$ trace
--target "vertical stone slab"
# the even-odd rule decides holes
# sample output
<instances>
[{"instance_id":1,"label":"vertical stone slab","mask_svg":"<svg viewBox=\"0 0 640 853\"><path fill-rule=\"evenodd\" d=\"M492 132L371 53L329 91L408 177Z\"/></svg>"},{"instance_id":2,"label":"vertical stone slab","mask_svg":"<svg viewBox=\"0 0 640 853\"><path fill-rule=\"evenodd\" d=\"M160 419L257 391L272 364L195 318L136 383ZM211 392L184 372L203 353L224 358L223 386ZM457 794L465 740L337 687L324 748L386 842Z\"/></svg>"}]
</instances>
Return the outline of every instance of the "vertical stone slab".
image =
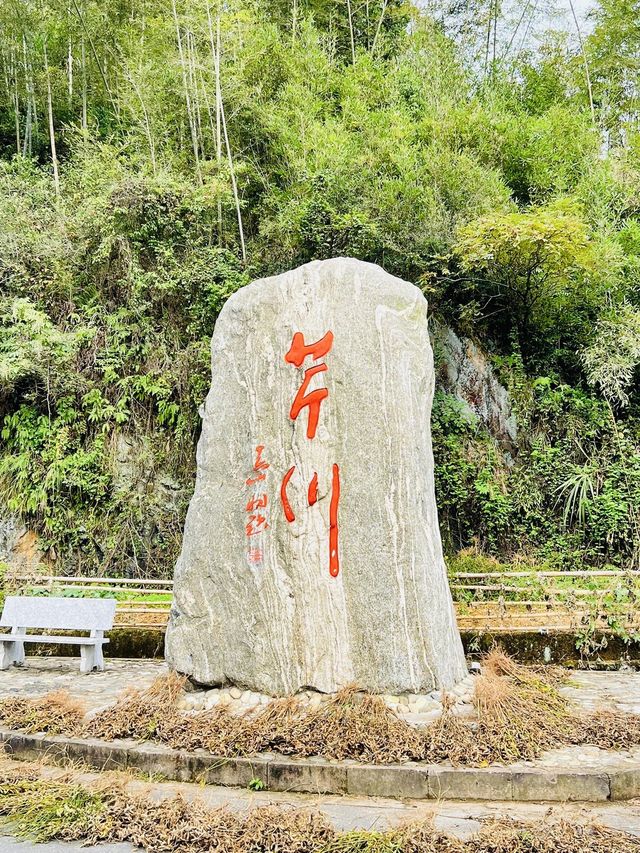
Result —
<instances>
[{"instance_id":1,"label":"vertical stone slab","mask_svg":"<svg viewBox=\"0 0 640 853\"><path fill-rule=\"evenodd\" d=\"M176 566L174 601L166 642L168 664L204 684L233 683L277 696L309 687L329 693L352 681L379 693L450 688L467 673L445 570L435 504L430 419L434 374L425 300L419 289L371 264L342 258L310 263L295 270L250 284L229 298L218 319L212 342L212 386L205 405L195 491L187 517L182 552Z\"/></svg>"}]
</instances>

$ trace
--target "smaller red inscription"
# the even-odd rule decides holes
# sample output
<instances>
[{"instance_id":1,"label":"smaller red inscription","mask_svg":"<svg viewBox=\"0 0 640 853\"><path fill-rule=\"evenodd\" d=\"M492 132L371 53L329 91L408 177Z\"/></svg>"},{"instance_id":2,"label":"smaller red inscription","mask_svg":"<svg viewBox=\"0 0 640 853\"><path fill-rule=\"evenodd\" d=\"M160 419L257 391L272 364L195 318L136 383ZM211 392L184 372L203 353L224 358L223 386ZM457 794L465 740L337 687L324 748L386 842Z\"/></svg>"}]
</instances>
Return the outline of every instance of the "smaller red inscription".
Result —
<instances>
[{"instance_id":1,"label":"smaller red inscription","mask_svg":"<svg viewBox=\"0 0 640 853\"><path fill-rule=\"evenodd\" d=\"M246 509L247 512L252 512L258 509L267 507L268 499L267 493L261 495L257 495L253 497L247 502Z\"/></svg>"},{"instance_id":2,"label":"smaller red inscription","mask_svg":"<svg viewBox=\"0 0 640 853\"><path fill-rule=\"evenodd\" d=\"M246 527L246 535L249 536L256 535L269 527L266 517L258 513L250 515Z\"/></svg>"},{"instance_id":3,"label":"smaller red inscription","mask_svg":"<svg viewBox=\"0 0 640 853\"><path fill-rule=\"evenodd\" d=\"M257 472L264 472L270 467L269 463L262 459L262 453L264 449L263 445L256 446L256 459L253 466L253 470ZM258 473L258 476L246 479L246 485L250 486L266 479L266 475L263 473Z\"/></svg>"},{"instance_id":4,"label":"smaller red inscription","mask_svg":"<svg viewBox=\"0 0 640 853\"><path fill-rule=\"evenodd\" d=\"M246 536L251 544L247 549L246 556L249 566L262 567L264 553L261 539L254 540L250 539L261 534L269 528L268 517L268 492L255 489L247 498L245 509L247 513L245 527ZM253 466L254 476L248 478L245 482L246 486L253 487L257 483L266 480L266 472L270 465L262 456L264 445L257 445L255 449L255 460Z\"/></svg>"}]
</instances>

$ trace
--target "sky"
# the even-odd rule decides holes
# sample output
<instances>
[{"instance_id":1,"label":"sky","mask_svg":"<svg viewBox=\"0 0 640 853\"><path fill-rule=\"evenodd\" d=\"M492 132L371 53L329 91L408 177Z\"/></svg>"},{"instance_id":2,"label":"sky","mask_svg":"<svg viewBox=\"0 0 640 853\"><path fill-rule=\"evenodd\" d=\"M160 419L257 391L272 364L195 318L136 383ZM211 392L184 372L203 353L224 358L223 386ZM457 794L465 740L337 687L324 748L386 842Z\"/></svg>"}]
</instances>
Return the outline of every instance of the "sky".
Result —
<instances>
[{"instance_id":1,"label":"sky","mask_svg":"<svg viewBox=\"0 0 640 853\"><path fill-rule=\"evenodd\" d=\"M569 0L497 0L501 15L498 27L500 50L504 50L505 45L509 45L508 51L513 55L525 50L535 50L548 30L563 30L567 32L571 41L575 43L578 39L575 22ZM437 19L442 15L446 27L453 38L459 38L465 21L471 25L471 32L478 23L474 18L473 9L483 8L485 12L492 9L494 0L480 0L480 4L469 4L465 12L465 6L452 0L417 0L418 5L428 7ZM597 0L572 0L580 34L583 38L589 34L593 27L593 22L588 15L597 5ZM456 7L458 11L452 13L448 11ZM481 29L487 24L480 24Z\"/></svg>"},{"instance_id":2,"label":"sky","mask_svg":"<svg viewBox=\"0 0 640 853\"><path fill-rule=\"evenodd\" d=\"M573 0L573 4L580 27L582 31L588 32L590 28L588 17L588 13L598 4L593 0ZM566 27L570 32L575 27L568 0L559 0L558 4L554 4L562 18Z\"/></svg>"}]
</instances>

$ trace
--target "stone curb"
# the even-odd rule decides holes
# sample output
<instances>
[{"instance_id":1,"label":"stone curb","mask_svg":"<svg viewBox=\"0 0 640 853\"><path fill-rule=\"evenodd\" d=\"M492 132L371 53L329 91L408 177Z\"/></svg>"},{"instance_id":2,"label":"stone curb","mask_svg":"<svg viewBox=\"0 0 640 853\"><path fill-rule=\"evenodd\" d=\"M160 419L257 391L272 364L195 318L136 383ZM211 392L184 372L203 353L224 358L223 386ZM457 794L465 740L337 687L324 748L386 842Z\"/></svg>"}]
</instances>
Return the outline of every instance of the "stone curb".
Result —
<instances>
[{"instance_id":1,"label":"stone curb","mask_svg":"<svg viewBox=\"0 0 640 853\"><path fill-rule=\"evenodd\" d=\"M525 802L542 801L558 802L575 801L593 802L629 800L640 796L640 764L637 768L626 766L606 772L517 767L460 768L414 763L391 765L368 765L350 761L328 761L320 759L294 759L272 754L264 754L253 757L226 758L213 755L204 750L187 751L175 750L161 744L124 740L106 741L55 736L0 729L0 741L9 755L21 760L37 760L44 757L63 765L80 762L94 769L107 770L130 768L168 780L247 788L252 781L260 780L265 789L282 792L299 792L409 799L431 799L517 801Z\"/></svg>"}]
</instances>

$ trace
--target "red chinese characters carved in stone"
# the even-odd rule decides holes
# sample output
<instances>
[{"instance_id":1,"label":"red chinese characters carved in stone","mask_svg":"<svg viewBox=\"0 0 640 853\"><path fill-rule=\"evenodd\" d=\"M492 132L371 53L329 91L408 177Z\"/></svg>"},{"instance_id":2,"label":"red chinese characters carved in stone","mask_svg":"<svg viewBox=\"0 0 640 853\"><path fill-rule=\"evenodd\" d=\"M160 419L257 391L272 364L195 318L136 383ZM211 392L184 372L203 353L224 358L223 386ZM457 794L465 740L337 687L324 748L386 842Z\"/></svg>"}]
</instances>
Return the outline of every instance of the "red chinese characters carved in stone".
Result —
<instances>
[{"instance_id":1,"label":"red chinese characters carved in stone","mask_svg":"<svg viewBox=\"0 0 640 853\"><path fill-rule=\"evenodd\" d=\"M252 512L258 509L267 507L268 499L267 494L263 494L261 495L257 495L249 499L246 506L246 512Z\"/></svg>"},{"instance_id":2,"label":"red chinese characters carved in stone","mask_svg":"<svg viewBox=\"0 0 640 853\"><path fill-rule=\"evenodd\" d=\"M261 533L269 528L267 508L268 504L268 496L266 492L256 492L248 498L245 508L248 514L245 525L245 532L247 537L251 537ZM255 461L253 467L256 476L249 477L245 482L250 487L266 479L266 470L271 466L262 456L264 445L258 445L255 449ZM262 550L252 546L247 555L250 563L258 564L262 563Z\"/></svg>"},{"instance_id":3,"label":"red chinese characters carved in stone","mask_svg":"<svg viewBox=\"0 0 640 853\"><path fill-rule=\"evenodd\" d=\"M250 515L245 527L247 536L253 536L265 530L269 527L266 517L259 513L255 513Z\"/></svg>"},{"instance_id":4,"label":"red chinese characters carved in stone","mask_svg":"<svg viewBox=\"0 0 640 853\"><path fill-rule=\"evenodd\" d=\"M253 470L257 472L257 476L249 478L245 481L247 486L255 485L257 482L265 480L266 476L264 472L270 467L266 461L262 459L262 453L264 449L264 445L258 445L256 448L256 459L253 468Z\"/></svg>"},{"instance_id":5,"label":"red chinese characters carved in stone","mask_svg":"<svg viewBox=\"0 0 640 853\"><path fill-rule=\"evenodd\" d=\"M295 397L290 410L290 418L295 421L303 408L308 408L307 436L310 440L315 437L319 419L321 402L328 396L329 392L327 388L320 388L307 393L308 386L313 376L327 370L327 365L323 363L306 369L303 381ZM305 345L302 333L298 332L294 334L291 346L285 357L285 362L301 367L305 359L310 355L315 361L326 355L331 349L333 342L333 333L329 331L318 341L309 345Z\"/></svg>"},{"instance_id":6,"label":"red chinese characters carved in stone","mask_svg":"<svg viewBox=\"0 0 640 853\"><path fill-rule=\"evenodd\" d=\"M332 473L332 487L329 516L329 572L332 577L337 577L339 573L338 526L338 510L340 495L340 481L339 466L334 463ZM295 471L295 465L286 472L283 478L280 491L281 501L286 519L290 523L294 521L295 517L288 498L287 487ZM308 505L313 506L317 501L318 476L315 472L308 488Z\"/></svg>"}]
</instances>

